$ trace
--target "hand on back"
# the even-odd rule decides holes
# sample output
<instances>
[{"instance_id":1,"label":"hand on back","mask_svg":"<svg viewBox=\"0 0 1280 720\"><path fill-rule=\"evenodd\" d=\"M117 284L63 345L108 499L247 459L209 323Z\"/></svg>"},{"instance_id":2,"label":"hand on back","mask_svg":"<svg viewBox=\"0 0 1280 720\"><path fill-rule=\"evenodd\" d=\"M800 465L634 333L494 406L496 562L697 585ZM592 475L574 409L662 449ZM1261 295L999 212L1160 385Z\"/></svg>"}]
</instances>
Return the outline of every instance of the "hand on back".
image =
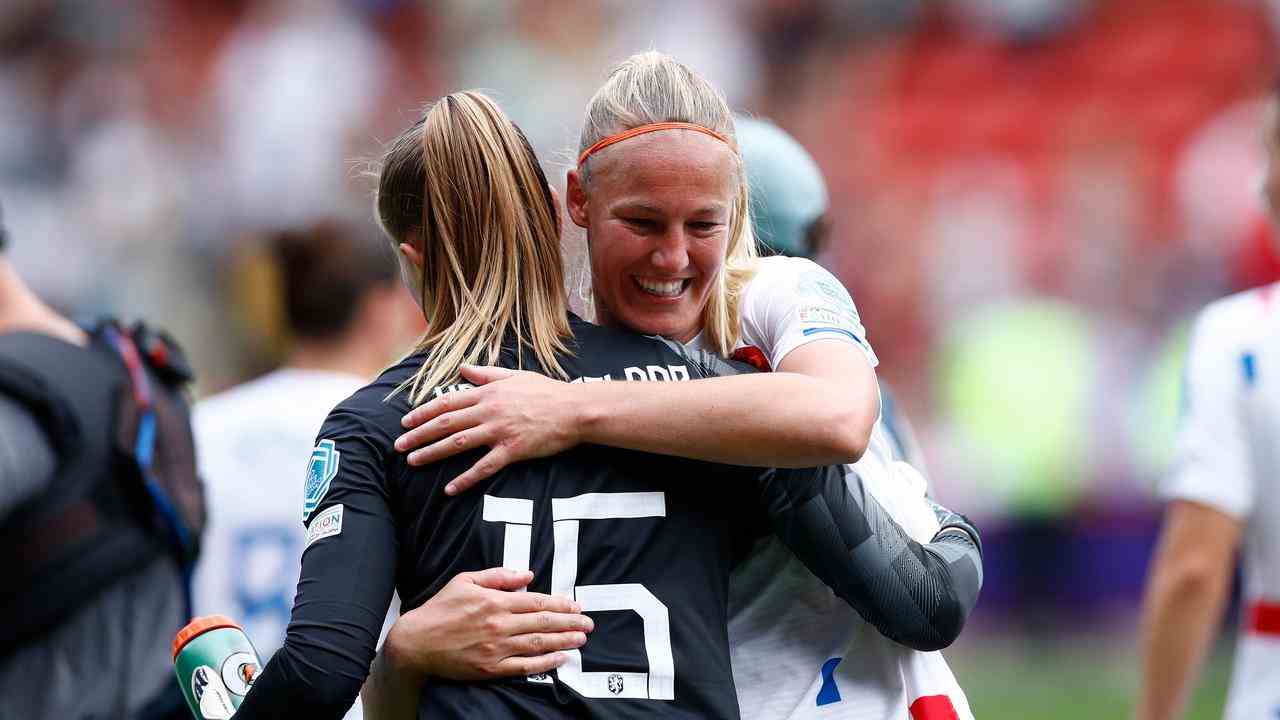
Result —
<instances>
[{"instance_id":1,"label":"hand on back","mask_svg":"<svg viewBox=\"0 0 1280 720\"><path fill-rule=\"evenodd\" d=\"M516 592L533 580L532 572L496 568L459 574L426 603L402 615L389 632L385 648L392 665L417 675L468 681L546 673L561 665L567 658L559 651L581 647L594 626L590 618L580 613L580 607L567 598L531 592Z\"/></svg>"},{"instance_id":2,"label":"hand on back","mask_svg":"<svg viewBox=\"0 0 1280 720\"><path fill-rule=\"evenodd\" d=\"M445 393L411 411L401 421L408 430L396 440L395 447L400 452L409 451L408 463L417 466L437 462L462 452L481 447L491 448L474 466L451 481L444 491L451 495L458 494L514 462L552 455L575 446L580 440L576 410L570 394L571 385L533 372L464 365L460 371L462 378L476 386Z\"/></svg>"}]
</instances>

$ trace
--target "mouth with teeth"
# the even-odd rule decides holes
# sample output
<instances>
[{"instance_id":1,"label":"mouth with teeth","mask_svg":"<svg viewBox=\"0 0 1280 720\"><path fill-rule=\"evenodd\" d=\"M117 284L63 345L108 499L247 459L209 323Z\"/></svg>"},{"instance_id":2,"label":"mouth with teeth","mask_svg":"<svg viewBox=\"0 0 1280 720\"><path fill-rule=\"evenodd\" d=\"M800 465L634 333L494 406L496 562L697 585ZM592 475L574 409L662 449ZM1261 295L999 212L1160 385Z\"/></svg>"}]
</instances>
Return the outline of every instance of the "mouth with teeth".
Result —
<instances>
[{"instance_id":1,"label":"mouth with teeth","mask_svg":"<svg viewBox=\"0 0 1280 720\"><path fill-rule=\"evenodd\" d=\"M691 278L660 279L648 277L631 276L637 288L645 294L656 298L671 299L680 297L691 283Z\"/></svg>"}]
</instances>

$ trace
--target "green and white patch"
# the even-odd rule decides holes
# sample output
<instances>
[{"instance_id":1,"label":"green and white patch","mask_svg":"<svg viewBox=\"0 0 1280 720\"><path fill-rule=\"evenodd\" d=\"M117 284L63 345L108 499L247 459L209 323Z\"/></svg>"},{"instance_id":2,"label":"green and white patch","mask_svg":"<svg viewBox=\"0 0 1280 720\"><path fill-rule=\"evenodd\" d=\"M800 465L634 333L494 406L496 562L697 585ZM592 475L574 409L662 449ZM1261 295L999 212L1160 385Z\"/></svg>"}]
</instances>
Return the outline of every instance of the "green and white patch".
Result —
<instances>
[{"instance_id":1,"label":"green and white patch","mask_svg":"<svg viewBox=\"0 0 1280 720\"><path fill-rule=\"evenodd\" d=\"M801 321L832 324L833 315L846 323L860 326L860 318L852 298L845 287L826 271L819 269L807 271L798 281L797 288L800 297L812 303L804 309L810 317ZM823 309L827 313L819 313Z\"/></svg>"},{"instance_id":2,"label":"green and white patch","mask_svg":"<svg viewBox=\"0 0 1280 720\"><path fill-rule=\"evenodd\" d=\"M340 456L333 441L326 439L321 441L313 450L307 468L307 473L305 482L303 520L307 520L327 493L331 483L338 471Z\"/></svg>"}]
</instances>

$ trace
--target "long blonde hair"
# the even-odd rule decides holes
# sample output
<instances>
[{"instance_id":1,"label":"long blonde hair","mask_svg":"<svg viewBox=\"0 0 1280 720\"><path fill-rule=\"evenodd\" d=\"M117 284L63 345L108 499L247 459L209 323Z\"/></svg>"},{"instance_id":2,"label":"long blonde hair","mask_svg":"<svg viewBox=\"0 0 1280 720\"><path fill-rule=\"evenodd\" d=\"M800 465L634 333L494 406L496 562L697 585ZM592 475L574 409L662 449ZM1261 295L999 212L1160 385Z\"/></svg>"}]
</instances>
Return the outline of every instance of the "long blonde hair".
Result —
<instances>
[{"instance_id":1,"label":"long blonde hair","mask_svg":"<svg viewBox=\"0 0 1280 720\"><path fill-rule=\"evenodd\" d=\"M606 81L589 102L580 139L579 154L604 138L639 126L662 122L685 122L700 125L729 138L733 146L738 175L738 186L732 205L728 230L729 236L724 267L715 280L703 314L703 332L708 344L722 355L729 356L740 335L739 304L741 293L754 273L753 261L757 254L751 223L747 176L736 148L736 137L733 116L722 94L693 70L669 56L654 50L631 56L612 69ZM589 187L590 163L589 157L579 169L584 187Z\"/></svg>"},{"instance_id":2,"label":"long blonde hair","mask_svg":"<svg viewBox=\"0 0 1280 720\"><path fill-rule=\"evenodd\" d=\"M518 350L531 349L543 371L565 378L566 374L555 355L569 352L565 341L570 335L559 236L559 219L547 180L527 139L490 98L473 90L450 94L433 105L421 119L390 143L381 163L376 203L380 225L393 244L408 243L422 251L422 269L401 258L402 276L419 300L429 327L413 352L428 352L420 370L396 391L409 388L412 404L419 404L438 386L455 379L459 364L497 364L504 339L513 339Z\"/></svg>"}]
</instances>

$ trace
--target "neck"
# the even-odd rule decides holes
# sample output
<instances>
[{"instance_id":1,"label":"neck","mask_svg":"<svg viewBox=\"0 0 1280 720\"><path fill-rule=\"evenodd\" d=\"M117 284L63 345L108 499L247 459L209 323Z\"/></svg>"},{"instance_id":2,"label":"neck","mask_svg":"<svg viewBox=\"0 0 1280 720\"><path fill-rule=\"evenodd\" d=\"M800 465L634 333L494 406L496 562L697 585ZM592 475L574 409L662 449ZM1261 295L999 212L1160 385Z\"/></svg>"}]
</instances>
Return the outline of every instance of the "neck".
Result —
<instances>
[{"instance_id":1,"label":"neck","mask_svg":"<svg viewBox=\"0 0 1280 720\"><path fill-rule=\"evenodd\" d=\"M84 331L41 301L20 278L9 262L0 257L0 332L36 332L52 336L77 345L88 345L88 337Z\"/></svg>"},{"instance_id":2,"label":"neck","mask_svg":"<svg viewBox=\"0 0 1280 720\"><path fill-rule=\"evenodd\" d=\"M354 337L349 337L341 340L325 342L300 340L290 354L285 366L298 369L349 373L367 379L373 377L385 367L388 358L379 350L379 343L366 342Z\"/></svg>"},{"instance_id":3,"label":"neck","mask_svg":"<svg viewBox=\"0 0 1280 720\"><path fill-rule=\"evenodd\" d=\"M593 316L591 320L593 324L606 327L620 327L609 311L607 306L603 301L599 294L593 290L592 297L592 304Z\"/></svg>"}]
</instances>

